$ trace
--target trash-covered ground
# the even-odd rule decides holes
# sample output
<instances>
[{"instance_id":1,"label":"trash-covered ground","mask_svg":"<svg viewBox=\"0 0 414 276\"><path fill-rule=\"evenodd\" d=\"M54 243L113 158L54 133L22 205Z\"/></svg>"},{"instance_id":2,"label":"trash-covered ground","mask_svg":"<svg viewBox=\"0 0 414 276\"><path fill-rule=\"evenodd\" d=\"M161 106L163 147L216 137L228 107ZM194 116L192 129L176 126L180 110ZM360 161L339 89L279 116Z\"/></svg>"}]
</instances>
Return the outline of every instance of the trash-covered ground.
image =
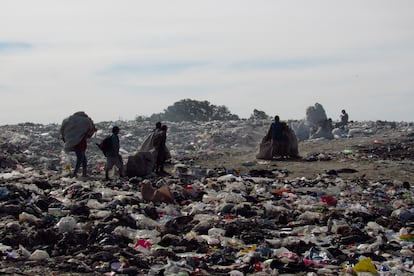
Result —
<instances>
[{"instance_id":1,"label":"trash-covered ground","mask_svg":"<svg viewBox=\"0 0 414 276\"><path fill-rule=\"evenodd\" d=\"M120 126L121 151L125 160L136 151L152 128L153 124L121 121L97 123L98 133L88 143L89 178L69 178L68 174L75 155L62 152L63 144L59 136L59 125L20 124L0 127L0 208L1 218L0 231L1 273L13 275L286 275L407 275L414 272L414 199L412 183L414 178L414 125L409 123L381 122L353 122L332 140L319 139L301 141L299 145L300 160L256 160L258 146L270 123L266 121L245 121L198 123L169 123L167 143L173 157L167 168L170 175L127 178L116 178L110 182L104 181L103 166L106 160L95 144L108 135L113 124ZM168 187L174 197L174 203L144 201L141 192L142 187L149 184L156 189Z\"/></svg>"}]
</instances>

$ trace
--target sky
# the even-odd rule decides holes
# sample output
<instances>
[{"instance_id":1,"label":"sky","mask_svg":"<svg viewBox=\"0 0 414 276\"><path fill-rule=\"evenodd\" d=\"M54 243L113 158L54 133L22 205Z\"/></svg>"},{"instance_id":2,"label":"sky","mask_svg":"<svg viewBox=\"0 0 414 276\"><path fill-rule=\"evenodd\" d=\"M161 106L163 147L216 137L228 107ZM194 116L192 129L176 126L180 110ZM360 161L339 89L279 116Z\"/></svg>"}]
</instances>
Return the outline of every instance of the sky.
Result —
<instances>
[{"instance_id":1,"label":"sky","mask_svg":"<svg viewBox=\"0 0 414 276\"><path fill-rule=\"evenodd\" d=\"M78 111L85 111L95 122L132 119L161 112L178 101L185 99L208 101L213 105L226 106L231 113L247 119L256 108L272 116L278 114L282 120L306 118L306 108L318 103L324 107L328 117L338 121L341 109L346 109L351 120L360 121L371 120L414 121L414 1L408 0L178 0L170 1L108 0L0 0L0 125L28 122L47 124L61 123L63 119Z\"/></svg>"}]
</instances>

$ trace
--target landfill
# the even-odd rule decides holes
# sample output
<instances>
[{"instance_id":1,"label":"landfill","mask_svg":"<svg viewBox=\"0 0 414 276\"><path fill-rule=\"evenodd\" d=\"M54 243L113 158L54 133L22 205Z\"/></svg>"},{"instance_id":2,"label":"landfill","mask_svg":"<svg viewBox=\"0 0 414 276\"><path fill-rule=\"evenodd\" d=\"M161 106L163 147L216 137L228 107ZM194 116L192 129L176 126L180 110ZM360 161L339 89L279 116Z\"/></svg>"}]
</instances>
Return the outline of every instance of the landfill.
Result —
<instances>
[{"instance_id":1,"label":"landfill","mask_svg":"<svg viewBox=\"0 0 414 276\"><path fill-rule=\"evenodd\" d=\"M167 168L169 174L161 176L152 173L139 177L114 177L112 181L104 181L105 157L95 144L102 140L115 124L120 127L121 154L124 160L136 153L154 126L152 122L124 121L96 123L97 131L87 144L88 176L76 178L69 176L75 161L73 153L65 152L57 123L47 125L28 123L0 126L0 233L0 273L11 275L304 275L409 275L414 273L414 197L412 184L414 175L414 124L405 122L350 122L346 128L335 131L333 141L322 138L300 140L300 160L256 160L258 146L270 123L266 120L241 120L222 122L168 122L167 142L171 155ZM298 166L309 166L309 174L301 176ZM363 168L371 168L371 173L365 172ZM389 166L395 170L385 171ZM319 151L316 145L323 145Z\"/></svg>"}]
</instances>

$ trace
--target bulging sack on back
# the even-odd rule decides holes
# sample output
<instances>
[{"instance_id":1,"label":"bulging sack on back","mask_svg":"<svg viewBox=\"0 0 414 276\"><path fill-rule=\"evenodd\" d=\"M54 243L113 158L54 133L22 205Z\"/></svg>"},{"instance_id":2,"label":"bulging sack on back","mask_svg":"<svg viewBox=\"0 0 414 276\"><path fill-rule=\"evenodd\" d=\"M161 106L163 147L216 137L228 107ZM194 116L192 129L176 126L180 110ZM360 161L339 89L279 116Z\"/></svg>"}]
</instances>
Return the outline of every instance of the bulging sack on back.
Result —
<instances>
[{"instance_id":1,"label":"bulging sack on back","mask_svg":"<svg viewBox=\"0 0 414 276\"><path fill-rule=\"evenodd\" d=\"M106 157L108 154L108 153L112 147L112 141L111 136L108 136L99 143L96 143L96 144Z\"/></svg>"},{"instance_id":2,"label":"bulging sack on back","mask_svg":"<svg viewBox=\"0 0 414 276\"><path fill-rule=\"evenodd\" d=\"M69 117L63 120L60 130L63 141L65 142L64 149L67 152L75 150L75 146L79 144L84 137L90 138L96 130L94 123L90 117L84 112L80 111L75 113Z\"/></svg>"}]
</instances>

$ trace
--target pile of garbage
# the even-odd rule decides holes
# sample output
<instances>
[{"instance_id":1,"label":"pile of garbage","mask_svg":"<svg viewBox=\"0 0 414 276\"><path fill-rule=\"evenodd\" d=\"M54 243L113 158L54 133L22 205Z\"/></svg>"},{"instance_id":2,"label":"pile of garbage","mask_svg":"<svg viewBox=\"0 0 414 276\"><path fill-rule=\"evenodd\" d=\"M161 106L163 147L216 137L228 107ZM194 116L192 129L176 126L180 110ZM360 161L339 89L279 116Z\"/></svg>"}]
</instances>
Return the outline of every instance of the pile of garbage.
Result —
<instances>
[{"instance_id":1,"label":"pile of garbage","mask_svg":"<svg viewBox=\"0 0 414 276\"><path fill-rule=\"evenodd\" d=\"M325 110L323 106L319 103L315 103L313 106L309 106L306 110L306 114L305 119L296 122L292 122L290 126L294 130L299 141L302 141L310 139L328 139L328 140L340 137L346 135L348 131L347 127L348 121L348 116L346 122L334 124L331 118L328 118Z\"/></svg>"},{"instance_id":2,"label":"pile of garbage","mask_svg":"<svg viewBox=\"0 0 414 276\"><path fill-rule=\"evenodd\" d=\"M198 168L191 157L226 151L255 151L270 122L264 121L235 121L197 124L189 123L169 123L168 146L171 150L173 169L170 176L160 177L152 174L145 177L119 178L111 182L104 182L102 170L106 159L92 141L87 152L91 175L85 179L67 177L72 162L70 155L64 153L59 133L59 125L24 124L0 127L0 139L7 142L0 145L0 250L2 257L0 272L9 274L49 272L70 273L95 273L106 275L276 275L284 274L313 275L361 274L404 275L414 272L414 194L410 183L397 180L374 182L364 178L343 179L336 174L322 174L313 179L287 177L272 171L252 170L245 174L223 168ZM152 123L123 122L98 122L96 135L93 139L100 140L107 135L114 123L121 128L121 152L124 158L136 152L145 137L153 128ZM363 122L350 124L346 140L359 135L371 135L380 131L394 133L398 130L410 139L413 125L405 123ZM411 142L399 154L412 161ZM389 149L377 143L378 158L388 158L379 154Z\"/></svg>"}]
</instances>

